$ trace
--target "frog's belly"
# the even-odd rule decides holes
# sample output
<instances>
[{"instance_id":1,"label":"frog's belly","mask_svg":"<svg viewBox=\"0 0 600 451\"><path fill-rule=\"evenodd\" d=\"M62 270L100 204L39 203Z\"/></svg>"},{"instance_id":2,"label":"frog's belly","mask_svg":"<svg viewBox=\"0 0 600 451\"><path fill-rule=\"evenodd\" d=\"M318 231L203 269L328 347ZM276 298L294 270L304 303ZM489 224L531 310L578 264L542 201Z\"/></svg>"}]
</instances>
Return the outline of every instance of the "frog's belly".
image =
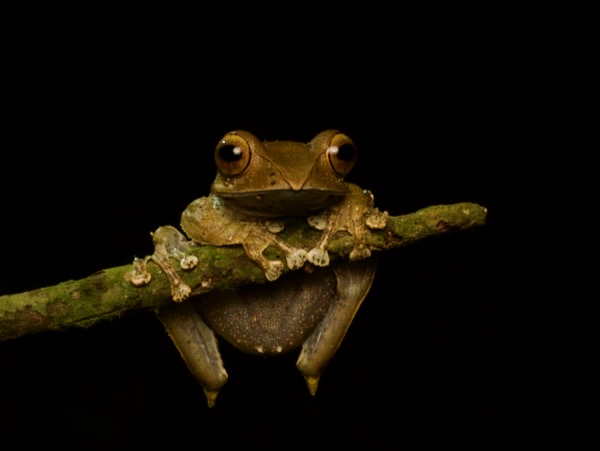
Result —
<instances>
[{"instance_id":1,"label":"frog's belly","mask_svg":"<svg viewBox=\"0 0 600 451\"><path fill-rule=\"evenodd\" d=\"M331 269L326 268L307 273L301 270L280 279L273 283L249 287L243 290L232 292L210 293L199 297L194 304L208 326L234 346L242 351L253 354L272 355L288 352L302 344L322 319L336 295L336 277Z\"/></svg>"}]
</instances>

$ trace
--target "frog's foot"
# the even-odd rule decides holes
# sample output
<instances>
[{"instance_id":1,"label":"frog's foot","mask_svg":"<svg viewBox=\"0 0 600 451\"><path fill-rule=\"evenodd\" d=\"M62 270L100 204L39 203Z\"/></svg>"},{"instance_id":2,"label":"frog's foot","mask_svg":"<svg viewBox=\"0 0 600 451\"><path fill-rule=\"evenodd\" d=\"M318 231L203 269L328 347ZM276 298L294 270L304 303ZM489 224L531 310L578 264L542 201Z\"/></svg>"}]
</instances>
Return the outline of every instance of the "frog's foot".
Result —
<instances>
[{"instance_id":1,"label":"frog's foot","mask_svg":"<svg viewBox=\"0 0 600 451\"><path fill-rule=\"evenodd\" d=\"M327 250L317 247L309 251L307 255L307 258L309 262L316 266L322 267L329 266L330 260Z\"/></svg>"},{"instance_id":2,"label":"frog's foot","mask_svg":"<svg viewBox=\"0 0 600 451\"><path fill-rule=\"evenodd\" d=\"M170 258L176 259L183 270L190 270L197 266L198 262L198 258L186 253L192 248L194 244L186 239L178 230L170 226L164 226L157 229L152 235L153 240L155 247L155 251L152 255L148 256L143 259L135 258L133 265L134 267L128 276L129 281L135 286L142 286L148 284L151 280L151 276L147 269L147 262L152 261L160 267L169 280L173 300L177 302L181 302L189 297L191 293L191 288L182 280L173 267L171 263Z\"/></svg>"},{"instance_id":3,"label":"frog's foot","mask_svg":"<svg viewBox=\"0 0 600 451\"><path fill-rule=\"evenodd\" d=\"M262 254L268 246L272 246L278 249L284 254L287 266L291 270L295 270L301 268L307 259L307 252L303 249L296 248L279 239L271 233L265 233L261 230L253 230L242 244L246 253L249 258L261 267L268 281L274 281L278 279L282 273L284 268L284 263L280 260L269 260Z\"/></svg>"},{"instance_id":4,"label":"frog's foot","mask_svg":"<svg viewBox=\"0 0 600 451\"><path fill-rule=\"evenodd\" d=\"M266 235L264 236L265 242L265 249L269 244L279 249L284 253L287 265L290 270L295 270L301 268L307 260L307 252L303 249L294 247L273 235L284 229L284 223L280 221L267 221L267 228L271 234ZM260 252L262 258L262 251L264 247Z\"/></svg>"},{"instance_id":5,"label":"frog's foot","mask_svg":"<svg viewBox=\"0 0 600 451\"><path fill-rule=\"evenodd\" d=\"M371 250L366 242L368 229L380 230L385 228L387 223L388 215L387 211L382 212L375 207L369 209L365 216L365 226L360 226L359 224L355 224L353 234L356 239L356 243L349 256L350 261L355 261L365 259L371 257ZM372 194L368 193L367 194L372 200Z\"/></svg>"},{"instance_id":6,"label":"frog's foot","mask_svg":"<svg viewBox=\"0 0 600 451\"><path fill-rule=\"evenodd\" d=\"M133 264L134 268L127 277L131 284L138 287L148 285L152 278L151 274L147 269L147 262L152 261L158 265L163 271L169 280L171 288L171 294L174 301L180 302L188 298L191 293L191 288L186 284L182 280L172 267L169 261L162 256L156 253L143 259L135 257Z\"/></svg>"},{"instance_id":7,"label":"frog's foot","mask_svg":"<svg viewBox=\"0 0 600 451\"><path fill-rule=\"evenodd\" d=\"M268 281L274 281L278 279L282 273L284 266L283 262L279 260L267 260L261 254L260 258L255 258L255 260L263 269L265 276ZM307 259L307 252L303 249L298 249L289 247L290 249L284 249L287 266L291 270L295 270L302 267Z\"/></svg>"},{"instance_id":8,"label":"frog's foot","mask_svg":"<svg viewBox=\"0 0 600 451\"><path fill-rule=\"evenodd\" d=\"M355 185L350 184L350 194L339 204L333 206L316 215L308 217L307 221L310 226L323 232L315 248L308 253L308 261L318 266L327 266L329 262L329 257L326 250L331 240L340 232L352 235L355 244L348 258L352 261L364 260L371 256L371 249L367 243L370 229L384 229L388 218L388 212L382 212L373 206L374 198L371 192L363 190Z\"/></svg>"},{"instance_id":9,"label":"frog's foot","mask_svg":"<svg viewBox=\"0 0 600 451\"><path fill-rule=\"evenodd\" d=\"M158 248L164 246L164 250L162 253L169 257L173 258L179 261L180 267L185 270L189 270L195 268L198 263L198 258L195 256L187 254L191 249L195 247L195 243L189 240L180 232L175 228L171 226L164 226L158 228L152 235L153 241L155 245L155 255Z\"/></svg>"},{"instance_id":10,"label":"frog's foot","mask_svg":"<svg viewBox=\"0 0 600 451\"><path fill-rule=\"evenodd\" d=\"M307 258L309 262L318 267L324 267L329 265L330 261L329 255L326 249L326 247L333 232L334 225L330 218L333 216L329 210L325 210L319 214L308 217L307 221L309 225L317 230L323 231L323 234L320 239L318 244L308 252Z\"/></svg>"},{"instance_id":11,"label":"frog's foot","mask_svg":"<svg viewBox=\"0 0 600 451\"><path fill-rule=\"evenodd\" d=\"M166 251L163 245L157 245L155 253L147 258L157 264L162 269L170 284L172 299L176 302L181 302L187 299L191 293L191 288L186 284L175 270L169 260L170 256Z\"/></svg>"}]
</instances>

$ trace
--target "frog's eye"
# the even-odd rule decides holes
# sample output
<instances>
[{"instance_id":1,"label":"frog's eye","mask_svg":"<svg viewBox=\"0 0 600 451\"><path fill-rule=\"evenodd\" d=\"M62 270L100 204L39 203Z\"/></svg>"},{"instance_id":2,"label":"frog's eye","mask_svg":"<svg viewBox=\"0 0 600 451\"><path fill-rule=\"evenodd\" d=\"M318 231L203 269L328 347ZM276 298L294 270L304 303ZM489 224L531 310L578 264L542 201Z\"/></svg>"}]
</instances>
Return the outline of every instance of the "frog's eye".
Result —
<instances>
[{"instance_id":1,"label":"frog's eye","mask_svg":"<svg viewBox=\"0 0 600 451\"><path fill-rule=\"evenodd\" d=\"M349 137L339 132L338 134L334 135L330 142L327 152L328 159L332 167L336 174L342 177L346 176L354 166L357 158L357 153L355 145Z\"/></svg>"},{"instance_id":2,"label":"frog's eye","mask_svg":"<svg viewBox=\"0 0 600 451\"><path fill-rule=\"evenodd\" d=\"M236 176L241 174L248 166L250 162L251 154L249 143L241 136L233 134L228 134L219 142L215 150L215 158L216 164L220 172L226 176Z\"/></svg>"}]
</instances>

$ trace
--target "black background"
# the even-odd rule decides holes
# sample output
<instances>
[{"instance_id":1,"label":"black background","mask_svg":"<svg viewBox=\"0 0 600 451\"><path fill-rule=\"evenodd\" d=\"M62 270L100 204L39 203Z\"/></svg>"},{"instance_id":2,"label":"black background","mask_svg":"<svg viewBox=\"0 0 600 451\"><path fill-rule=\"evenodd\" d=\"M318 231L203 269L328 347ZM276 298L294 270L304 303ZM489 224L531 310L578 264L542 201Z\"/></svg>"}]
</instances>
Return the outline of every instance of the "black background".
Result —
<instances>
[{"instance_id":1,"label":"black background","mask_svg":"<svg viewBox=\"0 0 600 451\"><path fill-rule=\"evenodd\" d=\"M90 329L39 334L0 344L1 437L29 443L79 444L82 449L104 449L112 444L207 447L235 445L272 447L393 443L400 446L460 443L499 444L526 438L534 443L557 435L570 413L561 408L556 389L569 377L570 317L559 313L559 305L542 294L539 283L552 290L560 281L532 261L540 253L523 224L530 207L531 164L537 150L523 146L522 129L528 108L520 36L510 24L494 25L483 19L440 25L387 16L342 18L322 12L297 22L287 13L260 25L244 16L182 13L175 21L160 17L92 21L88 13L66 21L8 27L2 34L3 93L5 113L0 187L2 248L0 294L16 293L87 276L98 270L127 263L152 251L149 232L164 224L178 225L180 214L191 200L207 194L215 172L211 153L217 140L230 129L247 129L263 139L309 140L323 129L336 128L351 136L360 150L358 166L348 179L374 192L379 208L398 215L436 204L472 201L489 208L487 227L381 255L378 275L340 350L323 375L317 396L311 399L295 366L296 354L268 360L244 355L222 343L222 354L230 377L213 410L208 409L202 392L151 312L134 313Z\"/></svg>"}]
</instances>

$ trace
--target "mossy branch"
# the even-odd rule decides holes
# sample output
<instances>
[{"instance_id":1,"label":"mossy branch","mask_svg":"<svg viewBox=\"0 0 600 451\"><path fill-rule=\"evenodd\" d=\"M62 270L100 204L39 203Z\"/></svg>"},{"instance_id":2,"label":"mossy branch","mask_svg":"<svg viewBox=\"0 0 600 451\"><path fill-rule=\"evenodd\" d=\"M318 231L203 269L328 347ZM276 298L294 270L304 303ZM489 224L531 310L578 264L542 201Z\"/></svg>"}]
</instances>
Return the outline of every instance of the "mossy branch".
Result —
<instances>
[{"instance_id":1,"label":"mossy branch","mask_svg":"<svg viewBox=\"0 0 600 451\"><path fill-rule=\"evenodd\" d=\"M118 318L130 310L155 309L172 303L169 283L156 265L150 264L149 269L152 275L152 282L144 287L133 287L126 278L132 269L132 264L103 270L81 280L63 282L54 286L16 294L0 296L0 341L49 330L56 330L72 327L87 327L100 321ZM385 230L371 232L368 243L372 249L381 251L403 247L428 238L485 225L486 208L473 203L460 203L425 208L414 213L389 218ZM229 247L198 246L193 252L199 259L200 263L197 268L183 274L183 278L196 294L213 290L225 290L248 284L264 283L265 279L260 269L247 258L241 246ZM292 244L305 243L314 238L316 233L303 222L299 221L287 227L284 238ZM327 249L332 257L347 257L353 246L352 236L343 236L332 241Z\"/></svg>"}]
</instances>

